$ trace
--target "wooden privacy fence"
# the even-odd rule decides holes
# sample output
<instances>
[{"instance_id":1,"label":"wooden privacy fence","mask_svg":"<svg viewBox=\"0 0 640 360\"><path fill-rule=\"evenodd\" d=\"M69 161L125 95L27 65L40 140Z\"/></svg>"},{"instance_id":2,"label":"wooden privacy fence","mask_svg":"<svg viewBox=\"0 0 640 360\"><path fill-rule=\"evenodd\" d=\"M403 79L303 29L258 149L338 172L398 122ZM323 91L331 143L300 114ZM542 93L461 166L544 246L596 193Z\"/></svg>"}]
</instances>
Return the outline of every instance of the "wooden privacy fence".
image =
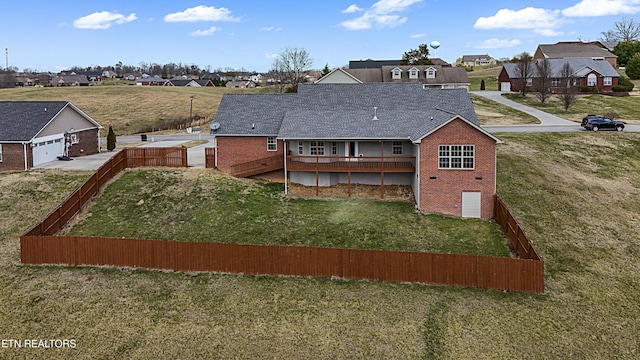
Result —
<instances>
[{"instance_id":1,"label":"wooden privacy fence","mask_svg":"<svg viewBox=\"0 0 640 360\"><path fill-rule=\"evenodd\" d=\"M171 149L133 148L123 150L114 156L41 222L33 227L20 238L21 262L31 264L99 265L170 270L297 276L339 277L347 279L423 283L539 293L544 291L544 264L503 202L496 198L496 220L505 231L521 259L469 255L390 251L287 246L272 246L111 238L55 236L82 207L109 180L126 168L145 166L186 166L186 148Z\"/></svg>"},{"instance_id":2,"label":"wooden privacy fence","mask_svg":"<svg viewBox=\"0 0 640 360\"><path fill-rule=\"evenodd\" d=\"M307 276L364 280L421 283L543 293L543 265L540 261L484 256L430 253L287 246L271 246L167 241L89 237L22 236L21 249L22 262L33 264L99 265L185 271L299 276Z\"/></svg>"},{"instance_id":3,"label":"wooden privacy fence","mask_svg":"<svg viewBox=\"0 0 640 360\"><path fill-rule=\"evenodd\" d=\"M205 148L205 168L215 168L215 148L212 148L209 147Z\"/></svg>"}]
</instances>

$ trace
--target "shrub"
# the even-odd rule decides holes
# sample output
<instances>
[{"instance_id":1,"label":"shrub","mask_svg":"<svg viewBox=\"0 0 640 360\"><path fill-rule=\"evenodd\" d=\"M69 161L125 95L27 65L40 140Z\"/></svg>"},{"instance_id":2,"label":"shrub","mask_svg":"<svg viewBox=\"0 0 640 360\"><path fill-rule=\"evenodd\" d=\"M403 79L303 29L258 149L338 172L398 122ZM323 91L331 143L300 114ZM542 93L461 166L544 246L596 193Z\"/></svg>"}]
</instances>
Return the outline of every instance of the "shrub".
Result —
<instances>
[{"instance_id":1,"label":"shrub","mask_svg":"<svg viewBox=\"0 0 640 360\"><path fill-rule=\"evenodd\" d=\"M482 78L480 86L480 90L485 90L485 80L483 79Z\"/></svg>"},{"instance_id":2,"label":"shrub","mask_svg":"<svg viewBox=\"0 0 640 360\"><path fill-rule=\"evenodd\" d=\"M618 80L618 85L621 86L625 86L627 90L624 91L632 91L635 85L634 83L630 81L630 79L625 76L620 76Z\"/></svg>"},{"instance_id":3,"label":"shrub","mask_svg":"<svg viewBox=\"0 0 640 360\"><path fill-rule=\"evenodd\" d=\"M618 86L613 86L612 89L613 92L627 92L628 90L627 86L621 85L616 85Z\"/></svg>"},{"instance_id":4,"label":"shrub","mask_svg":"<svg viewBox=\"0 0 640 360\"><path fill-rule=\"evenodd\" d=\"M107 138L107 150L109 151L113 151L116 147L116 137L111 125L109 128Z\"/></svg>"},{"instance_id":5,"label":"shrub","mask_svg":"<svg viewBox=\"0 0 640 360\"><path fill-rule=\"evenodd\" d=\"M625 68L627 76L629 76L630 79L635 80L640 79L640 53L637 53L631 57L627 63Z\"/></svg>"},{"instance_id":6,"label":"shrub","mask_svg":"<svg viewBox=\"0 0 640 360\"><path fill-rule=\"evenodd\" d=\"M605 117L611 119L618 119L620 117L618 113L611 111L613 112L608 112L602 115Z\"/></svg>"}]
</instances>

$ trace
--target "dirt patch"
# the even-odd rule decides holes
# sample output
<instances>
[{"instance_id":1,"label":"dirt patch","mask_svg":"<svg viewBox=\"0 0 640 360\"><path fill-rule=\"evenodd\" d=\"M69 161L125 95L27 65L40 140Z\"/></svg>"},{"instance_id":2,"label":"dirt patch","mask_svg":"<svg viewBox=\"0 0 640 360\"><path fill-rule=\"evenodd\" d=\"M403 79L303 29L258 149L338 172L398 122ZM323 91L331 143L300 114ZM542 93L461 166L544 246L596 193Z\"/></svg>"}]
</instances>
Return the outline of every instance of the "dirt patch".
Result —
<instances>
[{"instance_id":1,"label":"dirt patch","mask_svg":"<svg viewBox=\"0 0 640 360\"><path fill-rule=\"evenodd\" d=\"M327 187L318 187L316 192L316 187L312 186L305 186L297 184L291 184L289 187L289 196L304 198L320 198L343 199L348 197L362 199L379 199L399 201L406 201L411 203L415 203L413 192L411 186L405 185L384 185L384 193L380 185L375 185L351 184L350 189L348 184L339 184Z\"/></svg>"}]
</instances>

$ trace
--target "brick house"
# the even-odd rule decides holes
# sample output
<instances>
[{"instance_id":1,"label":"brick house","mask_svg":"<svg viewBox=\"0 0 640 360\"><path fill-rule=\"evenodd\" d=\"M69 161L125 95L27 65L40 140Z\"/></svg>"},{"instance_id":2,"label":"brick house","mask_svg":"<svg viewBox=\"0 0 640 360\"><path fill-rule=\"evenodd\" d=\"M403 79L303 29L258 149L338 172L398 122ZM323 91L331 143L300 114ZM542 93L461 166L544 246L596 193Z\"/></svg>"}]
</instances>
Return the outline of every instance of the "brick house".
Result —
<instances>
[{"instance_id":1,"label":"brick house","mask_svg":"<svg viewBox=\"0 0 640 360\"><path fill-rule=\"evenodd\" d=\"M103 127L71 103L62 101L0 101L0 171L9 170L26 170L44 163L55 160L65 154L65 146L68 156L73 157L99 153L99 130Z\"/></svg>"},{"instance_id":2,"label":"brick house","mask_svg":"<svg viewBox=\"0 0 640 360\"><path fill-rule=\"evenodd\" d=\"M548 59L551 70L550 88L551 92L556 92L561 83L561 73L563 65L568 63L573 71L572 76L572 86L597 88L599 92L611 92L614 86L618 85L619 74L608 61L600 59L584 58L565 58L563 59ZM523 82L518 70L518 64L514 63L504 63L502 68L498 76L499 91L510 92L518 92L522 90ZM539 76L536 65L541 59L532 63L532 74L526 81L525 85L528 91L538 91L540 84Z\"/></svg>"},{"instance_id":3,"label":"brick house","mask_svg":"<svg viewBox=\"0 0 640 360\"><path fill-rule=\"evenodd\" d=\"M420 83L391 84L378 83L374 84L326 84L322 85L300 84L297 94L224 94L213 127L216 168L237 176L248 176L280 169L284 170L286 192L290 183L314 187L326 187L342 184L361 184L379 186L383 189L385 185L404 185L412 188L418 210L427 213L438 213L462 217L492 218L496 184L496 145L500 141L480 127L468 94L463 88L446 91L424 89Z\"/></svg>"}]
</instances>

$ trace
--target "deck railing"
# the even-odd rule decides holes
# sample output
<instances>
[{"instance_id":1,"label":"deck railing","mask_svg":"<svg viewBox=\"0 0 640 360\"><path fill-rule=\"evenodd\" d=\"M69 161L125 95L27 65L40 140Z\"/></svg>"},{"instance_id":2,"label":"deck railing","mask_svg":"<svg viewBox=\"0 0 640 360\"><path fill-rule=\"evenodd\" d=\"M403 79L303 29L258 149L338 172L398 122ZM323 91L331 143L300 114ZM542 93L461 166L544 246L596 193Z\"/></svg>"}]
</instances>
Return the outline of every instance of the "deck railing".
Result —
<instances>
[{"instance_id":1,"label":"deck railing","mask_svg":"<svg viewBox=\"0 0 640 360\"><path fill-rule=\"evenodd\" d=\"M343 172L415 172L415 157L409 156L363 156L355 157L333 156L287 156L287 171L320 171Z\"/></svg>"}]
</instances>

